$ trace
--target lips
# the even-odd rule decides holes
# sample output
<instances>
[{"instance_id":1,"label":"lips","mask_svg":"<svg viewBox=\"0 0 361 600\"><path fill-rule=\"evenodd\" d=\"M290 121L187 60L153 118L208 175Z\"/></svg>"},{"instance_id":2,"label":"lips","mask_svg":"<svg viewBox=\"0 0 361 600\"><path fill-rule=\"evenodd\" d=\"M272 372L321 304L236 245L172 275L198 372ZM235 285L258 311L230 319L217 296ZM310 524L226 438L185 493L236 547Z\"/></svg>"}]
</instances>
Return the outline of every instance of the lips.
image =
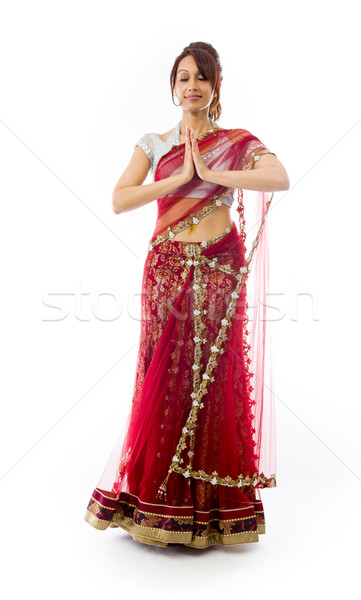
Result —
<instances>
[{"instance_id":1,"label":"lips","mask_svg":"<svg viewBox=\"0 0 361 600\"><path fill-rule=\"evenodd\" d=\"M188 99L197 99L201 97L202 96L189 96L184 98Z\"/></svg>"}]
</instances>

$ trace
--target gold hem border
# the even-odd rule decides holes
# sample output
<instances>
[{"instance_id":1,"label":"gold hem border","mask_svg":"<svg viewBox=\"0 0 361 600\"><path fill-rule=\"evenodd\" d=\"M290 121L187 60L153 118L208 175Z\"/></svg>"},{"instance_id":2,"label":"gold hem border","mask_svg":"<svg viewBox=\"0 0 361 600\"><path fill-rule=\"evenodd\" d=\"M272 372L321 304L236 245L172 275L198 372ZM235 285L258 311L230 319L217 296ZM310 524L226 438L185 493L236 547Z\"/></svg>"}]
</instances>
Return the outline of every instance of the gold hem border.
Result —
<instances>
[{"instance_id":1,"label":"gold hem border","mask_svg":"<svg viewBox=\"0 0 361 600\"><path fill-rule=\"evenodd\" d=\"M265 527L257 525L257 530L251 531L241 532L233 534L223 534L215 533L204 537L196 536L191 539L193 534L186 532L187 533L154 530L154 528L146 528L149 535L145 536L143 531L143 527L136 524L130 519L124 518L113 524L123 529L132 536L134 540L145 543L164 547L174 543L181 544L188 547L205 548L216 544L225 546L234 545L238 545L244 543L254 543L259 541L259 534L266 531L259 531ZM190 538L186 542L185 535Z\"/></svg>"},{"instance_id":2,"label":"gold hem border","mask_svg":"<svg viewBox=\"0 0 361 600\"><path fill-rule=\"evenodd\" d=\"M244 543L253 543L259 541L259 535L266 534L265 523L257 523L257 529L252 531L239 532L234 534L224 534L214 533L203 537L199 536L195 536L190 532L176 532L160 530L156 528L145 527L135 524L133 519L124 517L110 522L98 518L87 510L83 519L98 530L105 530L108 526L112 528L121 528L131 535L135 541L152 545L156 545L164 547L176 542L185 546L199 548L205 548L214 545L221 545L225 546L234 545L238 545ZM147 530L148 535L144 535L144 529Z\"/></svg>"},{"instance_id":3,"label":"gold hem border","mask_svg":"<svg viewBox=\"0 0 361 600\"><path fill-rule=\"evenodd\" d=\"M84 520L95 528L99 530L103 530L107 529L110 524L111 523L107 520L103 520L99 518L95 515L93 514L87 509L84 515Z\"/></svg>"}]
</instances>

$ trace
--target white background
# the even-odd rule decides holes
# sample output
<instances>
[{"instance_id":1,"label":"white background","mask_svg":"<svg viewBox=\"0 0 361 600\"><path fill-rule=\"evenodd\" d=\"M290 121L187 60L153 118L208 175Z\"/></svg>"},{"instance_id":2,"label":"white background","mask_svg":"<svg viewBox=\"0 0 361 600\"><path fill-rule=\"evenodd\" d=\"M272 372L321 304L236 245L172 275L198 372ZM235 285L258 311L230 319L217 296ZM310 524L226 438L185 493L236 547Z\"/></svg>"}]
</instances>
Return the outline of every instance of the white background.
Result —
<instances>
[{"instance_id":1,"label":"white background","mask_svg":"<svg viewBox=\"0 0 361 600\"><path fill-rule=\"evenodd\" d=\"M0 36L1 285L2 419L0 424L2 577L5 598L125 598L136 591L145 598L235 594L239 597L342 598L358 585L360 518L360 374L359 255L361 105L359 67L360 50L357 2L216 1L196 2L16 2L1 3ZM275 152L288 171L292 187L286 192L276 192L268 218L271 238L271 291L276 295L281 316L272 324L277 422L278 470L277 488L262 491L267 531L257 544L199 550L179 547L158 548L136 543L121 529L96 530L82 520L86 506L125 420L133 387L139 330L139 297L144 260L156 217L156 203L116 217L111 208L111 191L129 161L135 143L144 132L168 132L183 116L171 101L169 75L176 56L193 40L213 43L223 64L221 127L247 128Z\"/></svg>"}]
</instances>

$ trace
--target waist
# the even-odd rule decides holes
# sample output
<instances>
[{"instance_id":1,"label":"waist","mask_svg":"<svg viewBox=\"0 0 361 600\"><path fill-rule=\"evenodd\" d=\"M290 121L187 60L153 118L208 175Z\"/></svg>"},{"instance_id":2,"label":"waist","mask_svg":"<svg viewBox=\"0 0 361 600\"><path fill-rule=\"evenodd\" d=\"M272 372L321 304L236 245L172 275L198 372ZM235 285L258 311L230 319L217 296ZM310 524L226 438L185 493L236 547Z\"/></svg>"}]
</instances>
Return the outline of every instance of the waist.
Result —
<instances>
[{"instance_id":1,"label":"waist","mask_svg":"<svg viewBox=\"0 0 361 600\"><path fill-rule=\"evenodd\" d=\"M216 195L211 198L205 198L200 202L193 203L197 199L187 198L183 200L190 204L179 207L179 203L160 206L158 204L158 213L156 225L151 239L149 243L149 249L169 238L188 243L189 238L188 233L192 234L192 241L197 242L208 241L232 225L229 208L222 205L222 200L227 194L227 188L224 193L219 196ZM201 228L197 230L195 237L194 232L197 226L203 222Z\"/></svg>"},{"instance_id":2,"label":"waist","mask_svg":"<svg viewBox=\"0 0 361 600\"><path fill-rule=\"evenodd\" d=\"M162 241L152 248L153 252L165 254L181 255L184 256L190 254L188 253L197 255L201 254L208 255L214 253L233 253L245 255L245 247L237 228L236 224L233 220L231 225L226 227L221 233L207 240L195 241L188 241L169 239Z\"/></svg>"},{"instance_id":3,"label":"waist","mask_svg":"<svg viewBox=\"0 0 361 600\"><path fill-rule=\"evenodd\" d=\"M192 227L186 229L176 234L172 241L198 242L211 240L220 234L223 233L226 227L231 227L232 221L230 210L226 205L221 205L213 210L199 221L199 223L192 225Z\"/></svg>"}]
</instances>

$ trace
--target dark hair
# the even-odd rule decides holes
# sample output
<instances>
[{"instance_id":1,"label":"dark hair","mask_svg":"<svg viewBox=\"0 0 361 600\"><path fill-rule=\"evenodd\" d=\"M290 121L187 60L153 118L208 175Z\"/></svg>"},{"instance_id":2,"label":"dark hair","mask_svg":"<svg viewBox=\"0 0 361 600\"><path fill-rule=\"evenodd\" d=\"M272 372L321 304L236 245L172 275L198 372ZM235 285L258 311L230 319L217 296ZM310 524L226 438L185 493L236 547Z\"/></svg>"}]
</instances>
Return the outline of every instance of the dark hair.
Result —
<instances>
[{"instance_id":1,"label":"dark hair","mask_svg":"<svg viewBox=\"0 0 361 600\"><path fill-rule=\"evenodd\" d=\"M218 120L221 114L222 110L220 102L220 86L223 78L222 73L222 68L220 62L218 53L212 45L204 42L193 42L184 48L182 52L175 60L170 77L170 82L173 104L174 102L173 96L176 79L177 70L180 62L187 55L192 55L202 76L209 79L214 92L214 96L209 108L209 115L214 121Z\"/></svg>"}]
</instances>

